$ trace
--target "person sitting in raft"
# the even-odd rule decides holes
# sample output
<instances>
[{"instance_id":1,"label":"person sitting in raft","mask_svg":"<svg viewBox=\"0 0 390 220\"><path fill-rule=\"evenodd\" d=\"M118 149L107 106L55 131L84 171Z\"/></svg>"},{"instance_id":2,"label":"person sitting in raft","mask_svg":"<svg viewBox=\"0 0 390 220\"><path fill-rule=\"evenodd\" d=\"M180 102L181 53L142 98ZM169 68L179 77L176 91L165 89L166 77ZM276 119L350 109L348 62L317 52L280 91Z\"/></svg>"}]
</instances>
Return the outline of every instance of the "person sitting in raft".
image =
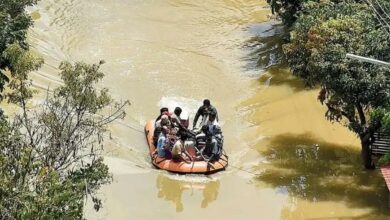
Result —
<instances>
[{"instance_id":1,"label":"person sitting in raft","mask_svg":"<svg viewBox=\"0 0 390 220\"><path fill-rule=\"evenodd\" d=\"M202 116L202 122L200 123L200 127L201 127L206 124L208 116L211 112L215 113L217 122L219 120L217 111L215 107L211 105L210 101L209 99L205 99L203 102L203 105L200 107L199 108L194 118L193 125L193 129L195 129L197 124L197 122L200 116Z\"/></svg>"},{"instance_id":2,"label":"person sitting in raft","mask_svg":"<svg viewBox=\"0 0 390 220\"><path fill-rule=\"evenodd\" d=\"M180 107L176 107L172 115L171 116L171 121L173 126L176 127L181 128L182 126L181 122L181 118L180 116L182 112L182 109Z\"/></svg>"},{"instance_id":3,"label":"person sitting in raft","mask_svg":"<svg viewBox=\"0 0 390 220\"><path fill-rule=\"evenodd\" d=\"M207 125L206 125L201 129L205 132L206 136L206 147L205 152L208 157L210 158L207 160L211 162L219 160L220 157L222 153L223 143L223 137L221 128L216 118L217 116L215 112L211 112L209 115L209 120L207 121Z\"/></svg>"},{"instance_id":4,"label":"person sitting in raft","mask_svg":"<svg viewBox=\"0 0 390 220\"><path fill-rule=\"evenodd\" d=\"M169 116L167 115L162 115L161 119L160 120L156 122L156 128L162 128L162 126L167 126L169 128L173 127L172 126L172 124Z\"/></svg>"},{"instance_id":5,"label":"person sitting in raft","mask_svg":"<svg viewBox=\"0 0 390 220\"><path fill-rule=\"evenodd\" d=\"M183 161L187 163L190 163L192 159L191 155L189 154L185 148L183 140L179 139L178 139L173 146L171 153L172 153L172 160L177 161Z\"/></svg>"},{"instance_id":6,"label":"person sitting in raft","mask_svg":"<svg viewBox=\"0 0 390 220\"><path fill-rule=\"evenodd\" d=\"M172 127L176 129L178 137L183 137L187 135L188 129L184 126L182 122L183 122L181 117L182 109L180 107L176 107L173 114L172 113L171 119Z\"/></svg>"},{"instance_id":7,"label":"person sitting in raft","mask_svg":"<svg viewBox=\"0 0 390 220\"><path fill-rule=\"evenodd\" d=\"M163 115L169 115L169 109L166 107L162 107L160 110L160 115L156 118L155 123L156 126L156 123L160 120Z\"/></svg>"},{"instance_id":8,"label":"person sitting in raft","mask_svg":"<svg viewBox=\"0 0 390 220\"><path fill-rule=\"evenodd\" d=\"M169 149L170 143L168 136L169 132L169 128L166 126L162 126L160 135L159 135L157 143L157 151L158 157L162 158L171 159L171 153Z\"/></svg>"},{"instance_id":9,"label":"person sitting in raft","mask_svg":"<svg viewBox=\"0 0 390 220\"><path fill-rule=\"evenodd\" d=\"M155 123L155 127L153 137L153 141L154 145L157 145L157 141L162 130L163 125L164 126L167 126L169 130L171 127L171 123L169 119L169 116L165 115L162 115L160 119Z\"/></svg>"}]
</instances>

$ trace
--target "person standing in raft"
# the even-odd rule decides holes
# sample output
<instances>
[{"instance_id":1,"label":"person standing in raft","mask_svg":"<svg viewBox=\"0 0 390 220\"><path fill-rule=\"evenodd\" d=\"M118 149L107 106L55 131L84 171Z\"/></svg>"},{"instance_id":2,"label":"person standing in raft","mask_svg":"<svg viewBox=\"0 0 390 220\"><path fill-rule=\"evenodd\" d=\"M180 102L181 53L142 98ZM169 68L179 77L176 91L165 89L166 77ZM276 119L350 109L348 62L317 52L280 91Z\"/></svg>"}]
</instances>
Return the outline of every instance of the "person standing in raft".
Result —
<instances>
[{"instance_id":1,"label":"person standing in raft","mask_svg":"<svg viewBox=\"0 0 390 220\"><path fill-rule=\"evenodd\" d=\"M197 122L200 116L202 116L202 120L199 127L201 127L206 124L208 120L207 119L210 113L214 112L216 116L216 120L219 121L218 114L216 108L213 106L211 104L209 99L205 99L203 102L203 104L198 110L194 118L193 125L193 129L195 129L197 125Z\"/></svg>"},{"instance_id":2,"label":"person standing in raft","mask_svg":"<svg viewBox=\"0 0 390 220\"><path fill-rule=\"evenodd\" d=\"M206 155L210 157L208 161L213 162L219 160L220 157L222 153L223 143L224 138L223 137L221 128L217 121L217 116L215 112L211 112L209 115L209 119L207 122L207 124L202 127L202 131L206 134Z\"/></svg>"},{"instance_id":3,"label":"person standing in raft","mask_svg":"<svg viewBox=\"0 0 390 220\"><path fill-rule=\"evenodd\" d=\"M157 145L157 153L160 158L172 159L171 158L171 153L169 147L170 149L170 142L168 136L170 129L166 126L162 126L161 132L158 138Z\"/></svg>"}]
</instances>

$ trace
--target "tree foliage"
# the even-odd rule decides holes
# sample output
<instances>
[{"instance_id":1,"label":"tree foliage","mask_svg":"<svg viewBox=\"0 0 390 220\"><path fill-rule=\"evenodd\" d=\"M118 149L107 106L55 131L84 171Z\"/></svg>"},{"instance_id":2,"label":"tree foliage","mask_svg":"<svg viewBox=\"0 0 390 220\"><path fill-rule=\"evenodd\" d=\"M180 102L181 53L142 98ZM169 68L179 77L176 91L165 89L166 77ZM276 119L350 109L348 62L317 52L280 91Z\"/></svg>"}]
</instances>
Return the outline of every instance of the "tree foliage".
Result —
<instances>
[{"instance_id":1,"label":"tree foliage","mask_svg":"<svg viewBox=\"0 0 390 220\"><path fill-rule=\"evenodd\" d=\"M327 119L339 121L344 117L348 119L348 127L358 134L364 136L368 132L367 113L370 109L380 107L390 100L390 73L388 69L373 65L350 60L346 58L346 53L352 53L367 56L389 58L390 45L385 33L376 27L376 20L365 5L354 3L342 3L336 4L322 3L306 4L305 10L309 10L311 14L303 15L298 19L291 36L291 42L285 46L285 52L293 73L303 79L309 86L320 85L322 89L318 99L328 107Z\"/></svg>"},{"instance_id":2,"label":"tree foliage","mask_svg":"<svg viewBox=\"0 0 390 220\"><path fill-rule=\"evenodd\" d=\"M299 13L302 9L303 4L309 0L267 0L268 4L270 4L271 8L273 14L277 14L287 26L291 26L295 22L299 15Z\"/></svg>"},{"instance_id":3,"label":"tree foliage","mask_svg":"<svg viewBox=\"0 0 390 220\"><path fill-rule=\"evenodd\" d=\"M102 63L91 65L80 63L73 64L65 62L60 65L61 75L64 84L52 91L48 90L46 99L38 108L28 109L28 102L33 97L28 78L28 73L39 68L43 61L21 47L17 44L13 44L5 51L4 56L10 61L12 78L10 85L12 89L6 96L8 101L20 106L21 111L12 119L8 120L2 115L0 122L0 219L82 219L85 197L91 195L97 211L102 205L101 201L96 197L96 192L102 185L110 182L111 177L101 155L103 148L103 137L107 131L107 127L112 121L125 116L123 109L128 102L117 103L112 100L107 89L97 90L96 85L105 75L99 70Z\"/></svg>"},{"instance_id":4,"label":"tree foliage","mask_svg":"<svg viewBox=\"0 0 390 220\"><path fill-rule=\"evenodd\" d=\"M26 38L27 32L29 28L33 23L31 17L25 12L25 8L33 5L37 3L37 0L2 0L0 3L0 95L3 90L6 83L10 79L1 71L7 68L12 68L10 61L5 57L3 56L3 52L6 50L7 46L14 43L18 43L22 48L27 49L28 45L26 42Z\"/></svg>"},{"instance_id":5,"label":"tree foliage","mask_svg":"<svg viewBox=\"0 0 390 220\"><path fill-rule=\"evenodd\" d=\"M325 1L317 0L267 0L267 2L270 6L273 14L278 15L286 26L291 27L296 21L303 13L311 13L310 11L304 10L305 4L310 3L320 3ZM345 1L341 0L326 0L335 4L346 2L349 3L369 3L368 7L372 7L372 9L375 9L379 16L382 16L388 24L390 21L389 12L386 10L390 8L390 2L387 0L364 1L360 0L349 0ZM373 13L374 11L370 12Z\"/></svg>"},{"instance_id":6,"label":"tree foliage","mask_svg":"<svg viewBox=\"0 0 390 220\"><path fill-rule=\"evenodd\" d=\"M306 84L311 87L319 86L321 88L318 99L329 108L326 113L327 119L343 123L361 138L363 154L368 153L371 134L383 124L378 116L386 114L377 114L373 117L372 112L376 109L385 109L390 102L390 69L375 65L346 59L347 52L368 57L372 57L382 60L390 60L390 47L389 36L384 29L369 5L355 1L300 1L293 4L299 5L299 13L294 12L298 19L293 20L290 36L290 42L283 47L285 55L293 74L303 79ZM370 161L365 161L366 167L371 167ZM282 2L287 4L287 0Z\"/></svg>"},{"instance_id":7,"label":"tree foliage","mask_svg":"<svg viewBox=\"0 0 390 220\"><path fill-rule=\"evenodd\" d=\"M379 123L383 132L390 133L390 104L387 105L387 106L379 108L376 108L371 114L371 119L377 123Z\"/></svg>"},{"instance_id":8,"label":"tree foliage","mask_svg":"<svg viewBox=\"0 0 390 220\"><path fill-rule=\"evenodd\" d=\"M26 7L36 4L38 0L1 0L0 5L0 100L6 99L9 103L17 104L21 110L8 119L0 110L0 219L81 219L83 215L83 210L87 195L91 196L95 209L99 210L103 203L96 196L96 192L102 185L111 182L111 177L108 168L103 162L102 154L107 127L112 121L125 116L123 109L129 102L116 102L111 98L107 89L97 90L96 85L105 75L99 70L102 63L91 65L80 62L73 64L64 61L59 67L63 84L52 91L47 90L46 99L38 106L31 109L31 100L34 94L29 77L30 73L39 69L43 63L43 59L30 52L26 40L27 31L33 24L31 17L25 11ZM8 92L4 94L4 86L8 81Z\"/></svg>"}]
</instances>

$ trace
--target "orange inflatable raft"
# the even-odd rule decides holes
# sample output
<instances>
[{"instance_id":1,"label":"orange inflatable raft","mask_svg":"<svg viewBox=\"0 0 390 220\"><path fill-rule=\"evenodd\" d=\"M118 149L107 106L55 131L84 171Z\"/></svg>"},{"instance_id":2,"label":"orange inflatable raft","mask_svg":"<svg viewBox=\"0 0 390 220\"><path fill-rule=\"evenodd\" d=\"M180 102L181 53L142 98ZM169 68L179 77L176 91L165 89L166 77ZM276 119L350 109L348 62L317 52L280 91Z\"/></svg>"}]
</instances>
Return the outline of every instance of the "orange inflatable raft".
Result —
<instances>
[{"instance_id":1,"label":"orange inflatable raft","mask_svg":"<svg viewBox=\"0 0 390 220\"><path fill-rule=\"evenodd\" d=\"M198 161L194 161L187 163L183 161L175 161L163 158L157 157L156 147L153 143L154 121L149 121L145 127L145 132L151 158L153 165L157 168L165 170L176 173L189 174L191 173L196 174L209 174L224 170L228 165L228 157L223 153L219 160L214 162ZM190 155L195 155L195 149L187 149Z\"/></svg>"}]
</instances>

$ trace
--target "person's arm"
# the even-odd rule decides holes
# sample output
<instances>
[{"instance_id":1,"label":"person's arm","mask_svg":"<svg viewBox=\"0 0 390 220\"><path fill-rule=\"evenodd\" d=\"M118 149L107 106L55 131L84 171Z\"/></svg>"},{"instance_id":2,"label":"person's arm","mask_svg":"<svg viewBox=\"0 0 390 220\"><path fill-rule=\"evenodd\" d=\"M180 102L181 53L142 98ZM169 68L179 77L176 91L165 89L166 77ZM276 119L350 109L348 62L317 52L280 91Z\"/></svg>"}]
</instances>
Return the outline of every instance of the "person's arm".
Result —
<instances>
[{"instance_id":1,"label":"person's arm","mask_svg":"<svg viewBox=\"0 0 390 220\"><path fill-rule=\"evenodd\" d=\"M182 152L192 161L187 161L189 162L193 161L193 160L192 156L188 153L184 145L184 142L183 144L182 148L183 146ZM184 158L183 159L184 161Z\"/></svg>"},{"instance_id":2,"label":"person's arm","mask_svg":"<svg viewBox=\"0 0 390 220\"><path fill-rule=\"evenodd\" d=\"M202 107L200 107L197 112L194 118L193 124L193 128L195 128L199 117L200 116L202 111Z\"/></svg>"},{"instance_id":3,"label":"person's arm","mask_svg":"<svg viewBox=\"0 0 390 220\"><path fill-rule=\"evenodd\" d=\"M188 129L181 124L181 121L178 121L177 124L180 130L188 131Z\"/></svg>"},{"instance_id":4,"label":"person's arm","mask_svg":"<svg viewBox=\"0 0 390 220\"><path fill-rule=\"evenodd\" d=\"M176 117L172 117L171 120L173 125L177 125L176 126L180 128L178 129L185 129L181 123L181 121Z\"/></svg>"}]
</instances>

